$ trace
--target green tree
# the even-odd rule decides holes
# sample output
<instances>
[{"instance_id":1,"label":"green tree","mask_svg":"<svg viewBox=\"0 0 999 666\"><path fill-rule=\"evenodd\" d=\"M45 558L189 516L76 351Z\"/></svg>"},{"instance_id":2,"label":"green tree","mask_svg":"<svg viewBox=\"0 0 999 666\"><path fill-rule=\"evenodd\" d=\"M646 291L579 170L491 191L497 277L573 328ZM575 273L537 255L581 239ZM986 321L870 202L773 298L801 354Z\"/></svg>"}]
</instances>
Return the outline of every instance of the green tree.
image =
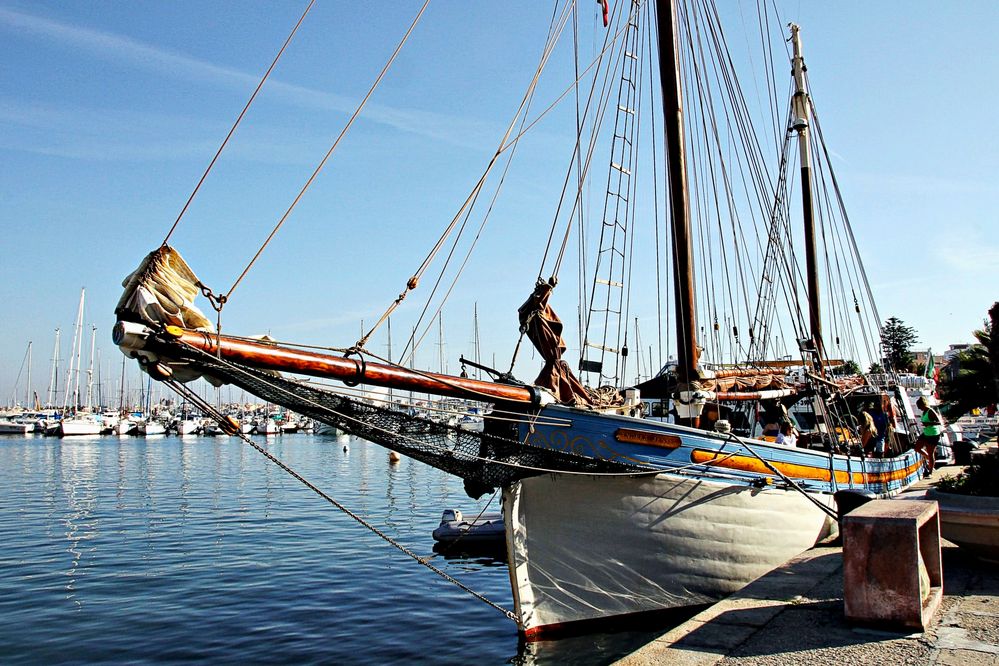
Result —
<instances>
[{"instance_id":1,"label":"green tree","mask_svg":"<svg viewBox=\"0 0 999 666\"><path fill-rule=\"evenodd\" d=\"M945 411L950 418L956 419L976 408L983 408L999 401L999 338L997 326L999 322L999 301L989 311L990 318L985 321L983 328L973 333L978 342L957 354L950 364L957 370L949 373L950 378L941 383L941 395L946 404Z\"/></svg>"},{"instance_id":2,"label":"green tree","mask_svg":"<svg viewBox=\"0 0 999 666\"><path fill-rule=\"evenodd\" d=\"M911 350L912 346L918 341L915 329L904 324L902 320L892 316L884 324L881 334L885 365L889 368L899 371L910 370L915 358Z\"/></svg>"},{"instance_id":3,"label":"green tree","mask_svg":"<svg viewBox=\"0 0 999 666\"><path fill-rule=\"evenodd\" d=\"M995 390L993 396L996 402L999 402L999 301L996 301L989 311L989 319L988 323L989 337L986 346L989 351Z\"/></svg>"},{"instance_id":4,"label":"green tree","mask_svg":"<svg viewBox=\"0 0 999 666\"><path fill-rule=\"evenodd\" d=\"M849 360L840 365L834 366L831 371L833 375L858 375L862 372L860 367L854 360Z\"/></svg>"}]
</instances>

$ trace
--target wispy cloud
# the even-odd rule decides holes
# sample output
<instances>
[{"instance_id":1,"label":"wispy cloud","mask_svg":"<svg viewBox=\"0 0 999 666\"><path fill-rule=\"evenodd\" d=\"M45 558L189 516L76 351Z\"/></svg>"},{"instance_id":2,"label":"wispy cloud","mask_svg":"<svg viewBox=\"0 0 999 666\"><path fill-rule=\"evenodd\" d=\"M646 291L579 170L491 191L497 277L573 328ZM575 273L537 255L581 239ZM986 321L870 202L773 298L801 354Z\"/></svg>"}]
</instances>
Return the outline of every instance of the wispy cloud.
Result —
<instances>
[{"instance_id":1,"label":"wispy cloud","mask_svg":"<svg viewBox=\"0 0 999 666\"><path fill-rule=\"evenodd\" d=\"M207 158L217 149L219 139L228 128L227 120L115 109L62 108L38 103L0 100L0 126L16 127L18 131L0 131L0 148L45 156L102 161L136 161ZM230 146L227 153L244 161L278 164L312 165L327 144L328 136L291 130L282 126L254 126L251 134Z\"/></svg>"},{"instance_id":2,"label":"wispy cloud","mask_svg":"<svg viewBox=\"0 0 999 666\"><path fill-rule=\"evenodd\" d=\"M985 238L978 234L970 234L952 239L944 239L935 245L935 254L941 265L946 267L950 273L958 273L968 275L982 274L991 276L995 273L995 268L999 263L999 244L994 240Z\"/></svg>"},{"instance_id":3,"label":"wispy cloud","mask_svg":"<svg viewBox=\"0 0 999 666\"><path fill-rule=\"evenodd\" d=\"M861 172L857 172L851 179L874 191L884 194L890 193L909 194L915 193L921 195L931 191L938 196L946 194L966 194L999 193L999 183L983 180L978 180L967 178L949 178L924 175L896 174Z\"/></svg>"},{"instance_id":4,"label":"wispy cloud","mask_svg":"<svg viewBox=\"0 0 999 666\"><path fill-rule=\"evenodd\" d=\"M6 8L0 8L0 26L5 25L22 35L29 34L87 52L92 56L156 72L170 77L250 92L258 83L260 75L216 64L109 32L71 25L48 18ZM393 107L372 103L367 106L361 119L405 132L420 135L458 146L479 148L499 138L499 128L488 123L415 109ZM271 79L266 87L272 98L291 105L345 114L352 113L359 99Z\"/></svg>"}]
</instances>

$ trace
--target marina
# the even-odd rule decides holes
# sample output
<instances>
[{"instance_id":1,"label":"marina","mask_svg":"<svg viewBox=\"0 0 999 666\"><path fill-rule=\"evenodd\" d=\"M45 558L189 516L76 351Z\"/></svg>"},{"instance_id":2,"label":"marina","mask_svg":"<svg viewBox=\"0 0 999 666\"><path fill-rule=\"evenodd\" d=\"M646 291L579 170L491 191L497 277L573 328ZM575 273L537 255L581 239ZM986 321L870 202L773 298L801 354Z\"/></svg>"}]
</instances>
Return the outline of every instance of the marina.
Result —
<instances>
[{"instance_id":1,"label":"marina","mask_svg":"<svg viewBox=\"0 0 999 666\"><path fill-rule=\"evenodd\" d=\"M335 661L339 663L469 663L467 641L441 641L442 627L476 626L475 659L480 663L677 664L752 663L753 656L776 655L779 663L828 663L852 655L870 663L976 663L999 650L982 623L999 596L991 566L948 545L944 547L945 605L926 640L908 634L858 631L842 623L841 549L828 545L816 548L690 621L685 615L642 628L524 644L517 641L508 619L412 563L332 507L316 502L302 486L234 439L213 437L94 437L59 440L36 435L0 439L0 483L7 487L0 527L8 539L2 561L13 574L0 579L0 610L9 621L0 625L0 657L6 663L144 661L153 650L159 662L210 660L216 663L292 661ZM441 506L462 505L467 519L494 507L470 501L454 478L405 459L393 466L382 448L353 439L346 453L339 438L303 434L269 439L275 453L403 544L428 557L435 554L431 532L438 526ZM431 561L503 606L511 602L503 555L474 549L437 557ZM963 651L960 662L929 661L932 650Z\"/></svg>"}]
</instances>

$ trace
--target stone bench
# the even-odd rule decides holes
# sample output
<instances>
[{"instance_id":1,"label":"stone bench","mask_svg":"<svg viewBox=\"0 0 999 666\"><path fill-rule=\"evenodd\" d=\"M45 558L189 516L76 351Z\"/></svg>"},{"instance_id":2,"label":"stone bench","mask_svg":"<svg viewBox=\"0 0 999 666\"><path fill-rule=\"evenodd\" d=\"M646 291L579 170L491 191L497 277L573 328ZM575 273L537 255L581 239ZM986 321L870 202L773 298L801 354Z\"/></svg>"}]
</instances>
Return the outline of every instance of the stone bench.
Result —
<instances>
[{"instance_id":1,"label":"stone bench","mask_svg":"<svg viewBox=\"0 0 999 666\"><path fill-rule=\"evenodd\" d=\"M915 500L873 500L844 516L842 522L845 615L848 621L883 628L924 630L941 603L942 595L942 576L938 506L935 501Z\"/></svg>"}]
</instances>

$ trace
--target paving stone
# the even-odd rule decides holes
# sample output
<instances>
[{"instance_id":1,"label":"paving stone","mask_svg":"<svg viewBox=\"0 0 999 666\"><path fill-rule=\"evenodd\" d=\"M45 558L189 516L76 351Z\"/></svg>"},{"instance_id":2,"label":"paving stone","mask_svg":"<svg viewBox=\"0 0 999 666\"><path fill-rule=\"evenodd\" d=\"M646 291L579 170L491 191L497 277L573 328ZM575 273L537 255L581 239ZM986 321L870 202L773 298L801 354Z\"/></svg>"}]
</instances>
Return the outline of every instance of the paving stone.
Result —
<instances>
[{"instance_id":1,"label":"paving stone","mask_svg":"<svg viewBox=\"0 0 999 666\"><path fill-rule=\"evenodd\" d=\"M716 649L722 647L728 648L722 654L729 652L745 641L757 631L756 627L733 624L728 624L715 621L701 624L693 631L689 633L673 645L681 649L700 648Z\"/></svg>"},{"instance_id":2,"label":"paving stone","mask_svg":"<svg viewBox=\"0 0 999 666\"><path fill-rule=\"evenodd\" d=\"M990 654L964 649L941 649L937 655L936 662L937 666L999 666L999 655Z\"/></svg>"},{"instance_id":3,"label":"paving stone","mask_svg":"<svg viewBox=\"0 0 999 666\"><path fill-rule=\"evenodd\" d=\"M789 666L797 664L862 664L866 666L999 666L999 570L994 566L967 556L954 547L947 547L943 552L944 600L925 633L890 632L848 625L843 612L841 566L827 548L815 549L670 631L618 663L629 665L676 664L683 666Z\"/></svg>"},{"instance_id":4,"label":"paving stone","mask_svg":"<svg viewBox=\"0 0 999 666\"><path fill-rule=\"evenodd\" d=\"M999 617L992 615L977 614L967 612L966 604L962 603L959 610L959 625L967 634L970 639L990 644L996 647L999 652Z\"/></svg>"}]
</instances>

